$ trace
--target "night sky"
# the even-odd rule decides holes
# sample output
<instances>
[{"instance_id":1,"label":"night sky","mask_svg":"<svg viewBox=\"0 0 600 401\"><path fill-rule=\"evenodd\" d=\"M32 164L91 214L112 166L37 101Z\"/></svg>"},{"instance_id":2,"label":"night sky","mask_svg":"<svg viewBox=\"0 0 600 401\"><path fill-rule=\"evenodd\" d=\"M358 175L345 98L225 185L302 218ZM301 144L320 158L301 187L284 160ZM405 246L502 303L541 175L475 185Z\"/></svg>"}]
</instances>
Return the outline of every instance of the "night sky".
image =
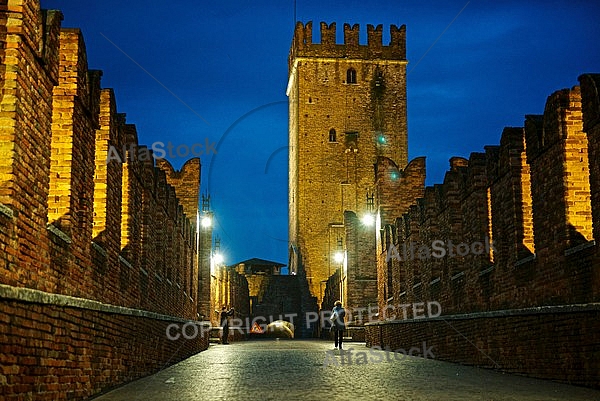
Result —
<instances>
[{"instance_id":1,"label":"night sky","mask_svg":"<svg viewBox=\"0 0 600 401\"><path fill-rule=\"evenodd\" d=\"M256 257L287 263L287 112L287 59L295 21L314 21L313 41L319 41L318 22L337 22L339 43L343 43L343 22L361 23L361 43L366 43L366 24L384 24L384 44L389 43L389 24L407 25L409 157L427 156L427 184L441 183L452 156L468 157L471 152L482 152L485 145L498 145L503 126L522 126L525 114L542 114L546 98L556 90L576 85L579 74L600 71L600 52L597 45L600 34L600 3L595 1L461 1L457 2L352 0L341 2L297 0L295 17L293 0L207 2L203 1L120 1L42 0L42 8L63 10L63 26L83 29L90 68L103 70L102 86L115 89L118 111L127 114L127 122L137 125L140 143L171 142L174 146L215 143L216 154L202 156L202 192L209 191L217 223L215 232L220 238L226 265ZM169 158L175 168L180 168L186 158Z\"/></svg>"}]
</instances>

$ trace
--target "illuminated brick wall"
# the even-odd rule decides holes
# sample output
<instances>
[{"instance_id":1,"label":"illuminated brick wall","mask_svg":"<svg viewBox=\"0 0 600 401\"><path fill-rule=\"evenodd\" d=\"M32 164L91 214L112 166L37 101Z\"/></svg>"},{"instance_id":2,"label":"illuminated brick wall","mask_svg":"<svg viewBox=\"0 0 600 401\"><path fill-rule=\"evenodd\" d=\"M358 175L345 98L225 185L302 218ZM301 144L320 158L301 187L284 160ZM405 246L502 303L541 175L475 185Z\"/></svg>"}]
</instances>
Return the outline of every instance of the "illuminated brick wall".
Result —
<instances>
[{"instance_id":1,"label":"illuminated brick wall","mask_svg":"<svg viewBox=\"0 0 600 401\"><path fill-rule=\"evenodd\" d=\"M101 72L88 69L84 40L79 29L61 29L61 12L41 10L37 0L15 0L0 4L0 83L3 92L0 117L0 322L0 365L0 399L68 399L87 397L113 386L148 374L206 348L208 344L208 333L184 342L167 339L166 331L169 324L181 325L196 318L198 299L198 259L195 223L200 180L200 162L196 159L185 164L183 173L157 168L152 157L144 160L138 156L147 149L139 144L135 126L126 123L124 114L118 114L114 93L100 86ZM123 155L122 146L132 150L122 161L107 161L111 147Z\"/></svg>"},{"instance_id":2,"label":"illuminated brick wall","mask_svg":"<svg viewBox=\"0 0 600 401\"><path fill-rule=\"evenodd\" d=\"M336 43L336 24L320 23L321 43L312 42L312 23L297 23L290 52L288 93L290 110L289 119L289 208L290 272L305 272L311 292L320 304L323 299L325 282L339 265L332 259L340 240L344 248L344 212L352 211L360 217L368 210L366 196L375 192L373 167L379 156L389 157L404 167L407 162L406 73L405 27L390 26L390 45L384 45L382 41L383 26L367 26L367 44L359 44L359 25L344 24L344 44ZM372 277L376 275L375 260L371 253L370 261L359 269L370 268Z\"/></svg>"},{"instance_id":3,"label":"illuminated brick wall","mask_svg":"<svg viewBox=\"0 0 600 401\"><path fill-rule=\"evenodd\" d=\"M598 388L598 363L589 359L600 329L597 317L600 308L597 240L600 186L598 168L599 141L597 136L599 124L598 75L585 75L580 78L582 88L562 89L548 97L543 116L527 115L523 127L504 128L499 146L487 146L484 153L472 153L468 159L452 158L443 183L425 188L424 195L394 218L385 207L394 194L385 188L379 191L383 227L378 252L378 301L380 307L431 301L440 302L443 317L411 320L395 316L396 321L384 320L393 314L380 314L380 322L366 325L367 344L400 347L424 341L436 347L441 359L484 366ZM455 246L454 255L420 257L418 250L404 260L402 247L411 243L431 245L433 240L452 241ZM485 237L490 238L496 251L457 253L456 244L484 242ZM561 344L560 356L555 355L556 344ZM478 352L474 344L486 354Z\"/></svg>"}]
</instances>

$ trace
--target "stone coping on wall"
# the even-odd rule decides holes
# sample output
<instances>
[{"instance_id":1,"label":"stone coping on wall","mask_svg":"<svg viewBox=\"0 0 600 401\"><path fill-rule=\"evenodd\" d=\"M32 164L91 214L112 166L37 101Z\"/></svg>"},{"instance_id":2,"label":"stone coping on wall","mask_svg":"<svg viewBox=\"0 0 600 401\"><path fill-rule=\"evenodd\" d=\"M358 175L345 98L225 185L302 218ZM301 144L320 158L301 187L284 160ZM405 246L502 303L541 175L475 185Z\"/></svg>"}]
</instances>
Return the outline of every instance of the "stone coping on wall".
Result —
<instances>
[{"instance_id":1,"label":"stone coping on wall","mask_svg":"<svg viewBox=\"0 0 600 401\"><path fill-rule=\"evenodd\" d=\"M47 230L63 241L68 244L71 244L72 242L71 238L61 230L59 228L52 224L48 224L47 226Z\"/></svg>"},{"instance_id":2,"label":"stone coping on wall","mask_svg":"<svg viewBox=\"0 0 600 401\"><path fill-rule=\"evenodd\" d=\"M12 209L9 207L1 203L0 204L0 214L2 214L11 219L14 217L14 213Z\"/></svg>"},{"instance_id":3,"label":"stone coping on wall","mask_svg":"<svg viewBox=\"0 0 600 401\"><path fill-rule=\"evenodd\" d=\"M482 318L498 318L515 316L548 314L559 313L572 313L581 312L600 311L600 303L590 303L586 304L559 305L555 306L544 306L516 309L501 310L451 315L443 315L438 317L396 320L389 320L365 323L365 326L375 326L391 324L404 324L425 322L451 320L464 320Z\"/></svg>"},{"instance_id":4,"label":"stone coping on wall","mask_svg":"<svg viewBox=\"0 0 600 401\"><path fill-rule=\"evenodd\" d=\"M593 240L565 250L564 255L567 256L571 255L578 252L591 247L594 247L596 244L595 240Z\"/></svg>"},{"instance_id":5,"label":"stone coping on wall","mask_svg":"<svg viewBox=\"0 0 600 401\"><path fill-rule=\"evenodd\" d=\"M124 256L119 255L119 261L126 266L132 269L133 269L133 267L129 261L123 257Z\"/></svg>"},{"instance_id":6,"label":"stone coping on wall","mask_svg":"<svg viewBox=\"0 0 600 401\"><path fill-rule=\"evenodd\" d=\"M93 248L104 257L108 257L108 254L104 248L100 245L92 241L91 244L92 248Z\"/></svg>"},{"instance_id":7,"label":"stone coping on wall","mask_svg":"<svg viewBox=\"0 0 600 401\"><path fill-rule=\"evenodd\" d=\"M10 300L28 303L42 304L67 307L108 313L147 318L158 320L183 323L194 322L199 325L210 326L210 323L191 320L179 317L161 314L144 310L118 306L87 299L59 294L55 294L33 289L10 286L11 285L0 284L0 300Z\"/></svg>"}]
</instances>

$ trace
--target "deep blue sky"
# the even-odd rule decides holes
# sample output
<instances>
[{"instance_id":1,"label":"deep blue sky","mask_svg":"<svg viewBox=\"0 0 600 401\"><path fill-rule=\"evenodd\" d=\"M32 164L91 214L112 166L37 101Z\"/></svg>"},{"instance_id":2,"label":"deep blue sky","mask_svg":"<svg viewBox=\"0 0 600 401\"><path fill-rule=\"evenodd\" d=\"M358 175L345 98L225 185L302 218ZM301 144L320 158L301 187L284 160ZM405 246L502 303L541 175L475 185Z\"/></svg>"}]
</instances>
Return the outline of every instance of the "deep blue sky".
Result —
<instances>
[{"instance_id":1,"label":"deep blue sky","mask_svg":"<svg viewBox=\"0 0 600 401\"><path fill-rule=\"evenodd\" d=\"M118 110L127 114L127 122L137 124L140 142L148 145L156 141L186 144L220 142L215 157L202 157L202 188L209 191L218 223L217 230L227 264L256 257L287 263L287 100L285 93L287 81L287 58L294 25L294 1L160 1L136 0L120 1L42 0L42 7L64 11L63 26L83 29L90 68L103 70L102 86L115 88ZM361 41L366 42L366 24L384 24L384 42L389 41L389 24L407 24L409 157L427 156L427 185L442 182L449 158L483 150L483 146L498 144L503 126L521 126L525 114L542 114L546 98L555 90L576 85L579 73L600 72L600 52L597 45L600 34L600 3L593 1L453 1L349 0L342 2L297 0L296 20L314 22L317 41L319 21L336 22L341 43L343 22L361 24ZM177 169L185 160L170 160Z\"/></svg>"}]
</instances>

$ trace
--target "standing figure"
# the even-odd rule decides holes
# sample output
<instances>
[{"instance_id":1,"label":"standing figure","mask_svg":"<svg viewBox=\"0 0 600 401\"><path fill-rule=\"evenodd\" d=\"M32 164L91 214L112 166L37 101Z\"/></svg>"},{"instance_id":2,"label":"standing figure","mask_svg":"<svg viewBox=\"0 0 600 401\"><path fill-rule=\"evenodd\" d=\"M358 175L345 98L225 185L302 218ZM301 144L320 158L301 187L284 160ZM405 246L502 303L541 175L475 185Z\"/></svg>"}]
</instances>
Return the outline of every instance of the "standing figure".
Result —
<instances>
[{"instance_id":1,"label":"standing figure","mask_svg":"<svg viewBox=\"0 0 600 401\"><path fill-rule=\"evenodd\" d=\"M222 328L222 344L229 344L228 342L229 328L229 316L233 316L235 312L234 313L234 308L231 308L228 312L225 306L223 306L221 311L220 314L220 321Z\"/></svg>"},{"instance_id":2,"label":"standing figure","mask_svg":"<svg viewBox=\"0 0 600 401\"><path fill-rule=\"evenodd\" d=\"M345 316L346 312L342 305L343 304L339 300L335 302L331 317L330 318L333 324L332 329L334 333L334 348L342 350L342 343L343 335L345 328Z\"/></svg>"}]
</instances>

